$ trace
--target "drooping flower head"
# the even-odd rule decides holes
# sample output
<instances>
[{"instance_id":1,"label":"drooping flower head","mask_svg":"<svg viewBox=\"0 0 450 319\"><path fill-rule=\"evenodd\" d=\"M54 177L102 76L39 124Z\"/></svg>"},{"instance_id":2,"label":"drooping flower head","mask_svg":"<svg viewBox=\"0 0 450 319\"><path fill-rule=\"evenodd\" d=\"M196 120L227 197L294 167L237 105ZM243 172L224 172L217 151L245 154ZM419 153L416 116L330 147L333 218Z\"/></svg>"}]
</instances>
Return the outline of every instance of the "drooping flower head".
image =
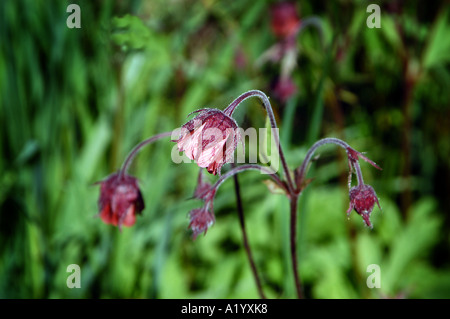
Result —
<instances>
[{"instance_id":1,"label":"drooping flower head","mask_svg":"<svg viewBox=\"0 0 450 319\"><path fill-rule=\"evenodd\" d=\"M190 220L189 228L191 228L192 232L193 239L195 240L198 235L204 232L206 234L207 230L213 225L215 221L215 217L212 209L209 209L209 205L207 204L200 208L191 210L189 214Z\"/></svg>"},{"instance_id":2,"label":"drooping flower head","mask_svg":"<svg viewBox=\"0 0 450 319\"><path fill-rule=\"evenodd\" d=\"M347 213L349 215L353 209L362 217L365 223L368 227L373 228L370 220L370 216L372 212L373 208L376 202L381 211L381 207L379 203L378 198L373 188L370 185L365 184L361 185L355 186L349 190L350 204Z\"/></svg>"},{"instance_id":3,"label":"drooping flower head","mask_svg":"<svg viewBox=\"0 0 450 319\"><path fill-rule=\"evenodd\" d=\"M271 7L271 27L274 34L278 37L285 38L293 36L298 30L300 25L300 19L297 13L296 6L294 2L285 1L276 4Z\"/></svg>"},{"instance_id":4,"label":"drooping flower head","mask_svg":"<svg viewBox=\"0 0 450 319\"><path fill-rule=\"evenodd\" d=\"M347 157L348 155L349 171L349 179L348 179L350 203L346 214L349 215L353 209L361 216L368 227L373 228L373 227L370 221L370 216L372 212L373 208L376 202L381 211L381 207L379 203L378 198L373 188L369 185L365 184L359 164L359 159L362 159L381 171L382 169L378 165L360 152L357 151L350 147L346 147ZM351 188L351 178L353 173L355 173L357 177L358 185Z\"/></svg>"},{"instance_id":5,"label":"drooping flower head","mask_svg":"<svg viewBox=\"0 0 450 319\"><path fill-rule=\"evenodd\" d=\"M199 199L205 202L202 208L194 209L190 211L189 216L190 220L189 227L192 231L192 234L194 241L199 234L204 232L206 236L207 230L214 224L215 220L213 209L213 203L216 191L216 190L206 179L204 175L203 170L200 170L198 177L197 186L194 192L193 198Z\"/></svg>"},{"instance_id":6,"label":"drooping flower head","mask_svg":"<svg viewBox=\"0 0 450 319\"><path fill-rule=\"evenodd\" d=\"M241 139L237 124L233 118L222 111L217 109L203 109L195 111L198 115L183 125L178 139L172 141L177 143L178 148L180 152L185 152L186 156L195 161L199 167L207 168L207 171L213 175L220 174L221 168L225 163L229 162L233 159L233 155L238 143Z\"/></svg>"},{"instance_id":7,"label":"drooping flower head","mask_svg":"<svg viewBox=\"0 0 450 319\"><path fill-rule=\"evenodd\" d=\"M122 226L133 226L136 220L136 215L141 213L144 208L144 203L141 192L138 186L137 179L131 176L124 174L114 173L104 180L99 182L100 186L100 195L98 203L100 212L99 216L104 223L118 226L120 230Z\"/></svg>"},{"instance_id":8,"label":"drooping flower head","mask_svg":"<svg viewBox=\"0 0 450 319\"><path fill-rule=\"evenodd\" d=\"M297 93L297 87L291 77L285 77L287 78L280 77L277 81L274 87L274 95L278 98L284 103L292 96Z\"/></svg>"}]
</instances>

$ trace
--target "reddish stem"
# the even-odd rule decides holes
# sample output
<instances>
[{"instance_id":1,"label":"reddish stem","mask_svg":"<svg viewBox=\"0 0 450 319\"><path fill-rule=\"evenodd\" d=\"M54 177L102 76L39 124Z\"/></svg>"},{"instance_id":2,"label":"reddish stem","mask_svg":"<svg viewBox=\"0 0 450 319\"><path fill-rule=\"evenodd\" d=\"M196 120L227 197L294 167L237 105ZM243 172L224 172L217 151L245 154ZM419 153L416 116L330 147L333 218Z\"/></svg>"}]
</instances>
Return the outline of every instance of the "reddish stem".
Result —
<instances>
[{"instance_id":1,"label":"reddish stem","mask_svg":"<svg viewBox=\"0 0 450 319\"><path fill-rule=\"evenodd\" d=\"M233 176L234 180L235 192L236 196L237 208L239 219L241 229L243 237L244 246L251 268L257 287L259 295L261 299L266 299L265 295L263 291L261 282L252 254L250 245L248 240L245 223L245 219L243 207L240 192L240 187L237 174Z\"/></svg>"},{"instance_id":2,"label":"reddish stem","mask_svg":"<svg viewBox=\"0 0 450 319\"><path fill-rule=\"evenodd\" d=\"M239 104L245 100L251 97L255 96L261 99L268 115L271 124L273 135L275 142L278 146L278 149L285 176L287 181L287 185L290 193L294 193L295 189L285 157L281 147L281 145L275 117L269 99L266 94L261 91L257 90L251 90L242 94L231 103L224 111L225 114L231 116Z\"/></svg>"},{"instance_id":3,"label":"reddish stem","mask_svg":"<svg viewBox=\"0 0 450 319\"><path fill-rule=\"evenodd\" d=\"M141 142L132 149L123 163L119 173L119 177L122 178L127 172L133 160L139 151L145 146L154 142L155 141L172 135L172 131L168 132L166 132L158 134L147 139Z\"/></svg>"},{"instance_id":4,"label":"reddish stem","mask_svg":"<svg viewBox=\"0 0 450 319\"><path fill-rule=\"evenodd\" d=\"M293 195L295 196L290 197L290 238L291 258L296 290L297 296L301 300L303 295L302 292L302 288L301 284L298 270L297 251L297 215L298 195Z\"/></svg>"}]
</instances>

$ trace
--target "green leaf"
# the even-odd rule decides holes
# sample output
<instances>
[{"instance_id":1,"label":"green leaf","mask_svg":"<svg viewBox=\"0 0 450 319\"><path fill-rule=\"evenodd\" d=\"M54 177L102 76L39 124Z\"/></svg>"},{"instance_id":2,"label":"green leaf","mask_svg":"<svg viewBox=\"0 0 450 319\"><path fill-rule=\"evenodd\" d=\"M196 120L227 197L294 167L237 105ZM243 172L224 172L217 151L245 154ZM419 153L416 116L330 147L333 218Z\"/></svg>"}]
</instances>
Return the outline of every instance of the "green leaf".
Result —
<instances>
[{"instance_id":1,"label":"green leaf","mask_svg":"<svg viewBox=\"0 0 450 319\"><path fill-rule=\"evenodd\" d=\"M144 24L142 20L137 17L129 15L120 18L118 17L114 18L112 22L117 29L115 33L112 36L113 41L120 46L124 46L125 48L140 49L144 48L150 42L151 38L151 32L149 28Z\"/></svg>"},{"instance_id":2,"label":"green leaf","mask_svg":"<svg viewBox=\"0 0 450 319\"><path fill-rule=\"evenodd\" d=\"M414 261L420 257L424 257L428 255L428 250L437 239L442 220L435 215L436 203L431 199L423 199L417 203L411 212L410 220L404 225L403 229L399 231L397 236L393 239L393 243L390 255L385 266L382 270L384 278L382 281L382 287L385 292L389 294L394 294L401 288L402 283L405 279L404 274L406 270L414 266Z\"/></svg>"},{"instance_id":3,"label":"green leaf","mask_svg":"<svg viewBox=\"0 0 450 319\"><path fill-rule=\"evenodd\" d=\"M450 61L450 39L449 35L450 25L450 9L446 9L439 16L434 24L429 41L425 50L423 57L423 67L426 69L430 69L441 65L445 63Z\"/></svg>"}]
</instances>

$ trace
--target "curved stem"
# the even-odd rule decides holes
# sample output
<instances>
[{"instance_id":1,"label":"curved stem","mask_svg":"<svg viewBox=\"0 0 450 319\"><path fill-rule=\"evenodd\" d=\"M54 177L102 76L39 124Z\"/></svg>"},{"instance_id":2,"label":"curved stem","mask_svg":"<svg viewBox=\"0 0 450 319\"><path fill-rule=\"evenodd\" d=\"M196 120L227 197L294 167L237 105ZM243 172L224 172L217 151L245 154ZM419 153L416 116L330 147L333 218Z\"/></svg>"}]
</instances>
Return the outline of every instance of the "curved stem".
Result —
<instances>
[{"instance_id":1,"label":"curved stem","mask_svg":"<svg viewBox=\"0 0 450 319\"><path fill-rule=\"evenodd\" d=\"M268 115L271 125L274 130L272 132L276 145L277 143L281 162L283 167L285 177L286 177L288 189L290 194L293 194L295 191L294 183L293 183L287 163L283 152L281 146L280 140L275 117L269 99L266 94L261 91L257 90L251 90L242 94L231 103L224 111L227 115L231 116L239 104L245 100L251 97L255 96L261 99Z\"/></svg>"},{"instance_id":2,"label":"curved stem","mask_svg":"<svg viewBox=\"0 0 450 319\"><path fill-rule=\"evenodd\" d=\"M292 265L296 290L298 298L302 298L301 284L298 271L296 235L297 231L297 209L298 195L294 193L289 193L289 189L287 189L285 184L281 181L278 175L274 174L272 169L270 168L254 164L248 164L236 167L220 177L219 180L210 188L213 190L214 194L223 182L228 178L246 170L259 170L269 174L270 177L281 187L285 190L289 197L291 209L290 212L290 241ZM257 282L259 292L262 298L265 298L261 288L255 265L251 256L250 247L246 238L245 227L243 217L243 212L239 211L240 217L241 227L243 230L244 242L254 275Z\"/></svg>"},{"instance_id":3,"label":"curved stem","mask_svg":"<svg viewBox=\"0 0 450 319\"><path fill-rule=\"evenodd\" d=\"M141 142L132 149L123 163L119 173L119 178L123 177L123 175L127 173L128 169L138 152L145 146L154 142L155 141L165 137L171 136L173 132L171 130L170 132L166 132L158 134L147 139Z\"/></svg>"},{"instance_id":4,"label":"curved stem","mask_svg":"<svg viewBox=\"0 0 450 319\"><path fill-rule=\"evenodd\" d=\"M204 198L207 192L212 192L212 195L207 202L206 205L212 205L215 194L223 182L230 177L234 177L234 181L240 225L242 231L245 250L249 260L252 272L254 276L259 294L262 299L266 298L264 294L259 276L257 270L256 265L253 259L245 227L245 222L243 209L240 194L239 183L237 177L238 173L248 170L258 170L267 173L275 182L278 185L287 192L288 191L284 183L280 180L279 176L274 173L273 169L255 164L248 164L234 167L228 172L220 177L209 189L198 195L199 198Z\"/></svg>"},{"instance_id":5,"label":"curved stem","mask_svg":"<svg viewBox=\"0 0 450 319\"><path fill-rule=\"evenodd\" d=\"M234 177L234 182L238 213L241 230L242 230L244 246L258 290L259 295L262 299L266 298L262 288L262 286L252 254L246 231L244 215L240 192L239 182L237 178L238 173L248 170L256 170L261 171L269 175L275 182L278 185L284 190L288 192L285 184L280 180L279 176L275 174L273 169L255 164L248 164L235 167L233 163L232 169L218 179L215 184L205 190L200 194L194 195L198 198L206 199L206 209L212 209L214 197L218 189L225 180L231 177ZM201 180L199 174L199 183Z\"/></svg>"},{"instance_id":6,"label":"curved stem","mask_svg":"<svg viewBox=\"0 0 450 319\"><path fill-rule=\"evenodd\" d=\"M244 165L238 166L229 171L225 174L221 176L211 188L212 189L213 189L215 193L217 190L226 179L243 171L250 170L257 170L262 171L264 172L274 180L276 184L282 188L283 190L288 191L285 185L281 180L278 175L276 175L274 171L271 168L255 164L248 164Z\"/></svg>"},{"instance_id":7,"label":"curved stem","mask_svg":"<svg viewBox=\"0 0 450 319\"><path fill-rule=\"evenodd\" d=\"M325 144L335 144L347 150L347 149L351 147L345 142L339 139L335 138L325 138L318 141L309 149L303 162L299 170L298 179L301 183L297 185L301 185L305 177L306 169L313 156L315 151L321 146Z\"/></svg>"},{"instance_id":8,"label":"curved stem","mask_svg":"<svg viewBox=\"0 0 450 319\"><path fill-rule=\"evenodd\" d=\"M300 27L297 32L297 36L299 36L304 30L306 28L310 26L314 26L318 31L319 32L319 36L322 48L325 48L324 33L323 28L322 21L319 17L313 16L312 16L302 20Z\"/></svg>"},{"instance_id":9,"label":"curved stem","mask_svg":"<svg viewBox=\"0 0 450 319\"><path fill-rule=\"evenodd\" d=\"M240 192L240 187L238 177L237 175L233 175L238 213L240 225L243 237L244 246L250 265L257 287L259 295L261 299L266 299L265 295L263 291L261 282L252 254L250 245L248 239L245 224L244 212Z\"/></svg>"},{"instance_id":10,"label":"curved stem","mask_svg":"<svg viewBox=\"0 0 450 319\"><path fill-rule=\"evenodd\" d=\"M355 168L356 175L357 177L358 185L364 185L363 175L362 174L360 166L359 161L357 161L353 163L353 167Z\"/></svg>"}]
</instances>

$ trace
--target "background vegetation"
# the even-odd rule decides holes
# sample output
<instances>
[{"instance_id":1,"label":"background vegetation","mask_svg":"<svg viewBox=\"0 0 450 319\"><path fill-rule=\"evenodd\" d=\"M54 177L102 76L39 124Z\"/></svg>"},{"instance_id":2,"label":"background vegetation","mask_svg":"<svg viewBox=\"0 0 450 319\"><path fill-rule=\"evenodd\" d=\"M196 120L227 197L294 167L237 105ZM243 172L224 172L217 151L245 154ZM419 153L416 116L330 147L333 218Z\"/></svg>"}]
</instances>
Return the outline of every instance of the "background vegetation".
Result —
<instances>
[{"instance_id":1,"label":"background vegetation","mask_svg":"<svg viewBox=\"0 0 450 319\"><path fill-rule=\"evenodd\" d=\"M450 206L448 198L450 186L450 68L450 11L445 1L371 1L381 5L381 29L367 29L367 1L297 1L299 17L317 16L322 20L325 47L321 46L318 30L310 27L296 39L299 52L292 76L298 92L285 103L276 97L273 89L281 67L271 62L256 68L255 61L277 41L270 28L270 9L274 1L153 0L149 1L17 1L0 1L0 298L258 298L257 291L242 244L232 181L222 185L215 200L216 224L204 235L193 241L188 228L188 211L202 205L191 198L198 171L196 164L174 165L170 156L174 143L161 141L141 152L130 172L139 178L147 208L134 226L121 232L97 218L98 186L91 185L119 168L128 151L140 141L156 133L174 129L184 123L189 112L202 107L223 108L245 90L259 89L271 96L290 168L299 167L308 148L319 138L333 136L343 139L384 167L381 172L362 162L364 177L377 191L383 210L373 209L374 230L369 230L354 212L347 221L348 196L346 155L339 149L325 146L308 174L315 179L302 196L299 211L299 261L301 278L307 298L450 298ZM247 171L239 176L249 238L266 295L271 298L295 298L289 258L288 205L286 198L269 192L261 174ZM257 99L246 101L235 114L242 128L265 126L265 113ZM68 29L66 7L73 2L81 6L82 29ZM367 266L374 263L381 266L381 289L370 289L366 286ZM68 264L81 265L81 289L67 289Z\"/></svg>"}]
</instances>

